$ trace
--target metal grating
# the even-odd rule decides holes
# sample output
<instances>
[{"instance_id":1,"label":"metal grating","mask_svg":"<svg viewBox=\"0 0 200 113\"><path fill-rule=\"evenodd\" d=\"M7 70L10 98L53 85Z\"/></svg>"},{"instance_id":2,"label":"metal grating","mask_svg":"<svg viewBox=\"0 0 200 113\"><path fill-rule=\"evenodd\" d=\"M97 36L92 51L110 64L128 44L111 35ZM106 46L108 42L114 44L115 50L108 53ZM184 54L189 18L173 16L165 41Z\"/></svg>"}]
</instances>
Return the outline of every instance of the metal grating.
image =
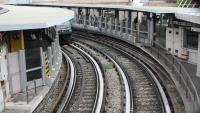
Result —
<instances>
[{"instance_id":1,"label":"metal grating","mask_svg":"<svg viewBox=\"0 0 200 113\"><path fill-rule=\"evenodd\" d=\"M177 5L178 7L191 8L200 8L200 1L198 0L177 0Z\"/></svg>"}]
</instances>

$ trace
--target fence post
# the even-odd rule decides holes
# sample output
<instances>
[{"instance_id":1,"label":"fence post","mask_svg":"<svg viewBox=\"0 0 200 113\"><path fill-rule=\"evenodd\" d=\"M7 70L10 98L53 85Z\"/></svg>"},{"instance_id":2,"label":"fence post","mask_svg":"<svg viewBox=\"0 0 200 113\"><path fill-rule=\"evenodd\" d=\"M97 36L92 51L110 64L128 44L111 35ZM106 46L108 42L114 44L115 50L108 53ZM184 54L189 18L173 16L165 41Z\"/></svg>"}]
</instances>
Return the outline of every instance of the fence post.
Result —
<instances>
[{"instance_id":1,"label":"fence post","mask_svg":"<svg viewBox=\"0 0 200 113\"><path fill-rule=\"evenodd\" d=\"M35 95L37 95L37 91L36 86L37 88L36 84L36 80L34 80L34 85Z\"/></svg>"},{"instance_id":2,"label":"fence post","mask_svg":"<svg viewBox=\"0 0 200 113\"><path fill-rule=\"evenodd\" d=\"M28 90L28 86L26 86L26 93L27 105L29 102L29 97Z\"/></svg>"},{"instance_id":3,"label":"fence post","mask_svg":"<svg viewBox=\"0 0 200 113\"><path fill-rule=\"evenodd\" d=\"M159 47L158 49L158 56L157 56L159 60Z\"/></svg>"}]
</instances>

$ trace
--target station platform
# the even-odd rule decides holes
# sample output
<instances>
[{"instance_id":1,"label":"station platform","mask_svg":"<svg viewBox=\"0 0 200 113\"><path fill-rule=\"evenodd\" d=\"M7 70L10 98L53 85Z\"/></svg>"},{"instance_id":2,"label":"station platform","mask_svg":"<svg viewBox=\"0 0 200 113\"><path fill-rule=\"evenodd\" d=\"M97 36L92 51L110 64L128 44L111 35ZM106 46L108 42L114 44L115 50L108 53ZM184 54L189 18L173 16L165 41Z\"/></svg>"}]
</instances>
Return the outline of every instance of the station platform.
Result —
<instances>
[{"instance_id":1,"label":"station platform","mask_svg":"<svg viewBox=\"0 0 200 113\"><path fill-rule=\"evenodd\" d=\"M21 93L15 94L9 102L6 102L5 106L5 110L1 113L30 113L30 111L32 111L39 103L44 97L47 93L49 89L49 87L47 86L40 86L42 87L37 87L37 89L36 89L38 94L36 95L35 96L35 91L36 90L32 89L28 91L29 93L29 102L27 105L27 94L25 93Z\"/></svg>"},{"instance_id":2,"label":"station platform","mask_svg":"<svg viewBox=\"0 0 200 113\"><path fill-rule=\"evenodd\" d=\"M59 71L57 75L51 76L51 78L49 80L49 84L47 84L43 86L39 86L36 88L36 92L37 92L35 95L35 88L34 90L33 85L32 83L32 88L28 90L28 95L29 95L28 97L29 99L27 104L27 94L26 92L20 93L16 93L18 94L13 95L13 97L8 100L7 101L5 104L5 108L3 112L1 113L32 113L32 111L36 108L46 95L50 89L51 86L54 81L55 81L56 77L64 71L63 64L62 64Z\"/></svg>"}]
</instances>

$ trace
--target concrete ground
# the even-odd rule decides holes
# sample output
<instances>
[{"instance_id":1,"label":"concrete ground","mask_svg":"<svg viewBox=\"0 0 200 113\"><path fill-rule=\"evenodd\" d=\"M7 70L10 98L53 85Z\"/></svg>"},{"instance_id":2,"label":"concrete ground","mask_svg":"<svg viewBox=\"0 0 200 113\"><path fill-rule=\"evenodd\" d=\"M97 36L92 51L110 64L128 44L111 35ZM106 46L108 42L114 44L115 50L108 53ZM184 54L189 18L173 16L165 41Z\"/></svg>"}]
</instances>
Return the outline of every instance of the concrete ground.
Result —
<instances>
[{"instance_id":1,"label":"concrete ground","mask_svg":"<svg viewBox=\"0 0 200 113\"><path fill-rule=\"evenodd\" d=\"M185 68L188 72L191 78L192 79L195 86L200 97L200 89L199 85L200 81L200 77L197 77L196 75L197 69L197 65L195 64L189 63L185 61L182 61L182 63Z\"/></svg>"},{"instance_id":2,"label":"concrete ground","mask_svg":"<svg viewBox=\"0 0 200 113\"><path fill-rule=\"evenodd\" d=\"M44 97L48 91L49 89L49 87L47 86L39 86L41 87L37 87L36 90L37 94L35 94L35 90L34 88L29 90L28 93L29 97L28 95L28 104L27 101L27 94L26 92L22 93L18 93L14 95L13 96L10 102L6 102L5 109L2 113L30 113L40 102Z\"/></svg>"}]
</instances>

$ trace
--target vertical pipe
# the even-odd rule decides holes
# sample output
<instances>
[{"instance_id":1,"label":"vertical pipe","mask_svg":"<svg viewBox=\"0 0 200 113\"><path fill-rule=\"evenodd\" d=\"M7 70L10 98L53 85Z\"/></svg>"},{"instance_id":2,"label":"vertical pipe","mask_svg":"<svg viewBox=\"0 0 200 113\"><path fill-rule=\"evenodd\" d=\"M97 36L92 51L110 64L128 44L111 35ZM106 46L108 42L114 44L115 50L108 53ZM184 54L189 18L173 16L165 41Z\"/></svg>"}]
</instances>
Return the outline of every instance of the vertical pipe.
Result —
<instances>
[{"instance_id":1,"label":"vertical pipe","mask_svg":"<svg viewBox=\"0 0 200 113\"><path fill-rule=\"evenodd\" d=\"M36 86L36 80L34 80L34 85L35 95L37 95Z\"/></svg>"},{"instance_id":2,"label":"vertical pipe","mask_svg":"<svg viewBox=\"0 0 200 113\"><path fill-rule=\"evenodd\" d=\"M28 86L26 86L26 93L27 105L29 102L29 97L28 90Z\"/></svg>"}]
</instances>

